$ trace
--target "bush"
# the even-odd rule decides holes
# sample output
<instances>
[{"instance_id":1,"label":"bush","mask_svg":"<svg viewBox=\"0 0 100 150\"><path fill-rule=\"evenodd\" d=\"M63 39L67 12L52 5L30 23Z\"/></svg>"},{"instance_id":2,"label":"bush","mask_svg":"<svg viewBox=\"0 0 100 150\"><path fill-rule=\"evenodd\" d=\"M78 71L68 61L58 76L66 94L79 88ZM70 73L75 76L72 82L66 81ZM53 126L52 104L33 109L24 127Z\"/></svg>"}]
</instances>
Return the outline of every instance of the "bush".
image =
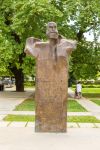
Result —
<instances>
[{"instance_id":1,"label":"bush","mask_svg":"<svg viewBox=\"0 0 100 150\"><path fill-rule=\"evenodd\" d=\"M24 86L28 87L32 87L36 84L35 83L34 81L25 81L24 84Z\"/></svg>"}]
</instances>

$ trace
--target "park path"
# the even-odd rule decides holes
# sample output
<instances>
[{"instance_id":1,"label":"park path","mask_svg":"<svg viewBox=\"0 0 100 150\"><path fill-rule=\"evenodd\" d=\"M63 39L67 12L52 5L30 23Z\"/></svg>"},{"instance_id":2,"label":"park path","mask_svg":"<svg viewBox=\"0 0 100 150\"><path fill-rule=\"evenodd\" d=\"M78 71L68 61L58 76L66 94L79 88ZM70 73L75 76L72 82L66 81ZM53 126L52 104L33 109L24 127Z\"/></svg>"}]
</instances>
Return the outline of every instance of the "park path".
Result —
<instances>
[{"instance_id":1,"label":"park path","mask_svg":"<svg viewBox=\"0 0 100 150\"><path fill-rule=\"evenodd\" d=\"M0 92L0 120L2 120L7 114L22 115L35 115L35 112L33 111L13 111L13 110L16 106L17 105L21 103L27 98L31 95L32 95L35 89L31 88L26 89L26 92L14 92L15 89L13 87L11 92L11 89L6 89L6 91L4 92ZM99 106L92 102L90 100L83 97L80 99L75 99L78 103L84 107L88 112L68 112L68 116L94 116L98 119L100 119L100 106ZM72 91L69 87L68 92L69 96L73 98L74 98L74 91Z\"/></svg>"},{"instance_id":2,"label":"park path","mask_svg":"<svg viewBox=\"0 0 100 150\"><path fill-rule=\"evenodd\" d=\"M82 97L81 99L75 99L78 103L84 107L87 111L91 112L93 116L94 116L98 119L100 119L100 106L99 106L93 102L86 98ZM71 90L71 88L69 88L68 91L70 97L74 98L74 91Z\"/></svg>"},{"instance_id":3,"label":"park path","mask_svg":"<svg viewBox=\"0 0 100 150\"><path fill-rule=\"evenodd\" d=\"M13 111L14 108L21 103L31 95L32 95L34 91L33 87L32 89L25 89L25 92L15 92L15 88L6 88L4 92L0 92L0 120L1 120L6 116L4 115L9 114L9 112Z\"/></svg>"},{"instance_id":4,"label":"park path","mask_svg":"<svg viewBox=\"0 0 100 150\"><path fill-rule=\"evenodd\" d=\"M20 128L1 127L3 128L0 128L0 150L67 150L65 149L72 150L100 150L100 129L98 128L70 128L67 133L36 133L34 132L34 128L28 127L30 128L25 127L27 128L18 127Z\"/></svg>"}]
</instances>

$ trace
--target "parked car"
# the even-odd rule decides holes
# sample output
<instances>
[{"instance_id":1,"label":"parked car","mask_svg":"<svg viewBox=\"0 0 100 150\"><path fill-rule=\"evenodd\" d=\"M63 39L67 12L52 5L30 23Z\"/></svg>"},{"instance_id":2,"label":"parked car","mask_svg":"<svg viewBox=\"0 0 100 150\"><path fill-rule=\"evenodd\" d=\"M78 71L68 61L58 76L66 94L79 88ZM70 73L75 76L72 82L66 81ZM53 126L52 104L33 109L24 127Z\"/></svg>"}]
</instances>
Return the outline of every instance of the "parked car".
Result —
<instances>
[{"instance_id":1,"label":"parked car","mask_svg":"<svg viewBox=\"0 0 100 150\"><path fill-rule=\"evenodd\" d=\"M6 87L12 87L12 80L8 78L5 78L3 81L4 85L6 85Z\"/></svg>"}]
</instances>

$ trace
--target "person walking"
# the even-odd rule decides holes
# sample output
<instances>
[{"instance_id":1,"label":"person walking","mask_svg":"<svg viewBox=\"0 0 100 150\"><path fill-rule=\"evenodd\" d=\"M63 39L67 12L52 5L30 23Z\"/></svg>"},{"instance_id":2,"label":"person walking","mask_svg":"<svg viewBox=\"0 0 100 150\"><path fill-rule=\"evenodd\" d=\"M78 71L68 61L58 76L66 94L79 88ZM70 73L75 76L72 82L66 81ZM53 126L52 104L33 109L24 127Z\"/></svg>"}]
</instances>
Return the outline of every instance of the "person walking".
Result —
<instances>
[{"instance_id":1,"label":"person walking","mask_svg":"<svg viewBox=\"0 0 100 150\"><path fill-rule=\"evenodd\" d=\"M76 86L77 95L78 99L82 97L82 86L80 82L78 82Z\"/></svg>"},{"instance_id":2,"label":"person walking","mask_svg":"<svg viewBox=\"0 0 100 150\"><path fill-rule=\"evenodd\" d=\"M78 97L77 88L75 88L74 99L77 99Z\"/></svg>"}]
</instances>

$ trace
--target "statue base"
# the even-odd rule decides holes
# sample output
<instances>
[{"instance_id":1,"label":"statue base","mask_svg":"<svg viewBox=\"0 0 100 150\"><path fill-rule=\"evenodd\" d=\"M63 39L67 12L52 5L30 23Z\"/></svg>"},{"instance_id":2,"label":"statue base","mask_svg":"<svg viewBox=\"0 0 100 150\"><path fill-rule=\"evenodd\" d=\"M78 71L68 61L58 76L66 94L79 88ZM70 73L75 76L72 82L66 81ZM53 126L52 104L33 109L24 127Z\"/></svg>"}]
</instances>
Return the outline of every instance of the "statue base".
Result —
<instances>
[{"instance_id":1,"label":"statue base","mask_svg":"<svg viewBox=\"0 0 100 150\"><path fill-rule=\"evenodd\" d=\"M54 103L49 102L47 103L48 102L43 103L43 100L40 105L38 104L36 112L36 116L35 120L36 118L35 125L35 132L63 132L61 133L66 132L67 126L67 115L66 106L66 102L64 103L60 103L54 102L56 103L52 102Z\"/></svg>"}]
</instances>

